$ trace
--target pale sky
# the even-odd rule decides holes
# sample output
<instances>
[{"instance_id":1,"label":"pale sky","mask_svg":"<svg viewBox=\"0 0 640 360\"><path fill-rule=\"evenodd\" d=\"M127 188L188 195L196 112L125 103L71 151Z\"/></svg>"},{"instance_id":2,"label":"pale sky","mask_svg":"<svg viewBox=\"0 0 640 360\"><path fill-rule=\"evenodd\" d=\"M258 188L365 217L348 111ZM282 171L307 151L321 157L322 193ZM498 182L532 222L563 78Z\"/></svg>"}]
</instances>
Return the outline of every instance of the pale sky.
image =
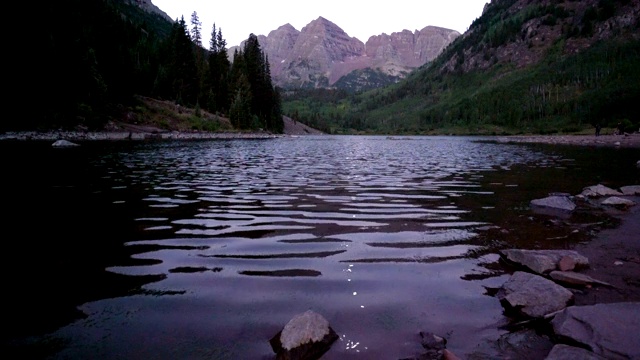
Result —
<instances>
[{"instance_id":1,"label":"pale sky","mask_svg":"<svg viewBox=\"0 0 640 360\"><path fill-rule=\"evenodd\" d=\"M321 16L337 25L351 37L356 37L365 44L371 35L388 34L405 30L416 31L430 25L451 29L464 33L475 19L481 16L486 0L391 0L383 1L323 0L316 2L306 2L299 0L221 0L150 0L174 20L183 17L187 25L191 29L191 14L196 11L202 26L203 47L208 49L213 23L221 30L223 38L227 41L227 48L238 45L252 34L265 35L283 25L289 23L299 31L310 22Z\"/></svg>"}]
</instances>

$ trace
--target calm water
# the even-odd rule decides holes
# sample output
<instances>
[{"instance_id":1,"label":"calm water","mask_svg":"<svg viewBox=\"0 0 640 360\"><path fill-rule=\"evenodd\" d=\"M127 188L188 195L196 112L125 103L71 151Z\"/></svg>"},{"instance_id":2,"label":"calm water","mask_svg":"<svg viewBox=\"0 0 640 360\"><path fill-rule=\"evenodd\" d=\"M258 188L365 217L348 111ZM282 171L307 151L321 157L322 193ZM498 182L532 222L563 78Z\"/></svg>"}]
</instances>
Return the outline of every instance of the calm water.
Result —
<instances>
[{"instance_id":1,"label":"calm water","mask_svg":"<svg viewBox=\"0 0 640 360\"><path fill-rule=\"evenodd\" d=\"M457 137L367 137L325 136L276 139L132 143L88 143L73 149L52 149L49 144L3 143L5 204L4 237L7 260L3 267L12 335L2 343L27 354L63 359L266 359L274 357L268 341L295 315L310 309L323 315L340 336L324 359L396 359L420 354L419 331L431 331L448 338L448 348L461 357L473 353L494 356L498 350L489 345L505 332L497 327L505 321L499 302L486 291L501 285L509 275L499 265L496 250L506 247L566 247L586 237L551 228L527 207L530 200L554 192L579 193L583 187L603 183L614 187L638 183L637 150L559 148L485 143Z\"/></svg>"}]
</instances>

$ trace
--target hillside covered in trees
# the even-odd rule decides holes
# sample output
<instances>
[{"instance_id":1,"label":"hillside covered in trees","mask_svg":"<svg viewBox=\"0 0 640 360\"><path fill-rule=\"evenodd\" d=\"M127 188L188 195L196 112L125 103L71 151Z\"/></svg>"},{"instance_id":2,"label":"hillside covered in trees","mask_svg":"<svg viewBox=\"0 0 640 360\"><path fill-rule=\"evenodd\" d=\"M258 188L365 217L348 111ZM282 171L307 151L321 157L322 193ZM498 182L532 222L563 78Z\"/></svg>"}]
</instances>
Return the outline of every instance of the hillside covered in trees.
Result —
<instances>
[{"instance_id":1,"label":"hillside covered in trees","mask_svg":"<svg viewBox=\"0 0 640 360\"><path fill-rule=\"evenodd\" d=\"M492 0L464 34L451 43L436 59L414 71L405 79L388 87L356 93L335 89L279 89L272 84L268 59L252 33L230 60L221 29L211 28L212 42L203 47L201 26L195 10L188 22L183 19L169 20L157 13L144 11L135 0L70 0L39 4L29 11L28 37L33 45L10 59L20 78L8 101L19 112L1 123L0 131L21 130L43 130L67 128L99 130L112 121L142 123L150 117L140 97L174 102L177 108L189 107L186 129L216 131L229 124L240 131L261 129L276 133L283 132L283 114L327 133L420 134L480 134L581 132L594 126L612 127L620 123L630 132L640 128L640 115L636 109L640 96L640 0Z\"/></svg>"},{"instance_id":2,"label":"hillside covered in trees","mask_svg":"<svg viewBox=\"0 0 640 360\"><path fill-rule=\"evenodd\" d=\"M15 65L20 74L26 75L12 94L12 106L17 105L24 114L3 120L0 131L69 128L101 129L110 121L142 122L139 96L172 101L177 105L194 109L194 123L206 130L216 130L216 123L204 124L198 118L201 109L228 119L236 129L262 129L277 133L282 133L283 125L279 90L272 85L269 65L255 35L250 35L243 48L234 53L233 65L228 58L225 40L220 29L213 25L211 43L205 48L201 42L203 31L196 12L192 14L189 26L183 18L171 22L159 14L145 11L134 0L67 0L69 1L40 3L29 11L30 21L29 29L33 32L34 45L21 54Z\"/></svg>"},{"instance_id":3,"label":"hillside covered in trees","mask_svg":"<svg viewBox=\"0 0 640 360\"><path fill-rule=\"evenodd\" d=\"M291 91L284 94L283 108L286 114L326 131L336 133L404 133L417 134L450 133L466 134L579 132L597 125L615 127L619 121L630 132L640 127L640 116L637 110L640 96L640 2L632 0L494 0L485 7L483 14L472 23L468 31L451 43L439 57L411 74L406 80L392 86L355 95L336 90L310 90Z\"/></svg>"}]
</instances>

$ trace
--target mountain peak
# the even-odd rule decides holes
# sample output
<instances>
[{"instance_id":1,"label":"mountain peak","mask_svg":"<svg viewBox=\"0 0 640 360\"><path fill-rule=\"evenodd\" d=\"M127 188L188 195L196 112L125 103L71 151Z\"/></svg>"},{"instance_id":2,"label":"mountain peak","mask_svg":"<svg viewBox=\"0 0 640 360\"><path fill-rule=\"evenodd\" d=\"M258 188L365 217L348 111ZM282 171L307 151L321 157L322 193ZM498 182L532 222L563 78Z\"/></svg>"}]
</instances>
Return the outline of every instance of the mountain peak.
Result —
<instances>
[{"instance_id":1,"label":"mountain peak","mask_svg":"<svg viewBox=\"0 0 640 360\"><path fill-rule=\"evenodd\" d=\"M460 35L457 31L431 26L413 32L405 30L387 35L386 34L371 36L365 45L362 41L345 33L338 25L320 16L298 31L288 23L270 32L268 36L259 36L261 46L269 59L272 78L275 84L282 87L331 87L342 77L358 70L369 69L384 73L387 77L395 79L403 77L412 70L435 58L450 42ZM367 72L359 72L365 76L369 76ZM233 53L234 48L230 48L228 52Z\"/></svg>"},{"instance_id":2,"label":"mountain peak","mask_svg":"<svg viewBox=\"0 0 640 360\"><path fill-rule=\"evenodd\" d=\"M334 23L321 16L316 19L312 21L304 27L302 28L301 32L318 32L323 30L327 31L331 31L343 33L346 35L342 29Z\"/></svg>"}]
</instances>

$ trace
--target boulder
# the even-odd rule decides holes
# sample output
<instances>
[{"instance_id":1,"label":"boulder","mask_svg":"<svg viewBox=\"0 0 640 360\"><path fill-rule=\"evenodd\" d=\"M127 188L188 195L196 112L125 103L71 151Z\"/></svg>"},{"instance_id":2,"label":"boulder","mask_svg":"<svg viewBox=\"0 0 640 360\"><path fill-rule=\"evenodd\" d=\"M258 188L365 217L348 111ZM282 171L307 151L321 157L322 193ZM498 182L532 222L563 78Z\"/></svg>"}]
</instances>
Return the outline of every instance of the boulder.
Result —
<instances>
[{"instance_id":1,"label":"boulder","mask_svg":"<svg viewBox=\"0 0 640 360\"><path fill-rule=\"evenodd\" d=\"M608 198L601 203L601 204L618 208L628 208L634 206L636 203L633 201L626 199L613 196Z\"/></svg>"},{"instance_id":2,"label":"boulder","mask_svg":"<svg viewBox=\"0 0 640 360\"><path fill-rule=\"evenodd\" d=\"M640 346L638 346L638 335L640 331L640 302L622 302L620 303L606 303L584 306L571 306L565 309L555 316L551 322L555 334L560 338L582 345L598 355L608 359L640 359Z\"/></svg>"},{"instance_id":3,"label":"boulder","mask_svg":"<svg viewBox=\"0 0 640 360\"><path fill-rule=\"evenodd\" d=\"M589 266L589 262L586 257L573 250L536 250L514 249L501 250L502 256L508 261L512 262L525 267L539 274L545 274L551 271L558 269L558 265L561 259L568 257L574 262L574 268L583 268ZM570 261L565 258L564 262Z\"/></svg>"},{"instance_id":4,"label":"boulder","mask_svg":"<svg viewBox=\"0 0 640 360\"><path fill-rule=\"evenodd\" d=\"M550 196L545 198L532 200L530 203L532 207L533 206L555 209L560 210L567 211L571 212L571 211L575 210L576 206L567 196Z\"/></svg>"},{"instance_id":5,"label":"boulder","mask_svg":"<svg viewBox=\"0 0 640 360\"><path fill-rule=\"evenodd\" d=\"M585 349L571 346L563 344L556 344L552 349L545 359L546 360L573 360L577 359L586 360L605 360L605 358L599 356L592 352Z\"/></svg>"},{"instance_id":6,"label":"boulder","mask_svg":"<svg viewBox=\"0 0 640 360\"><path fill-rule=\"evenodd\" d=\"M320 315L310 310L297 315L288 322L281 331L276 334L270 341L272 348L276 355L276 360L306 360L319 359L325 352L329 350L334 341L340 337L337 334L329 325L328 321Z\"/></svg>"},{"instance_id":7,"label":"boulder","mask_svg":"<svg viewBox=\"0 0 640 360\"><path fill-rule=\"evenodd\" d=\"M620 192L600 184L598 185L592 186L584 188L581 194L586 197L593 197L614 196L621 196L622 194Z\"/></svg>"},{"instance_id":8,"label":"boulder","mask_svg":"<svg viewBox=\"0 0 640 360\"><path fill-rule=\"evenodd\" d=\"M634 185L632 186L624 186L620 188L621 192L625 195L629 196L636 195L640 195L640 185Z\"/></svg>"},{"instance_id":9,"label":"boulder","mask_svg":"<svg viewBox=\"0 0 640 360\"><path fill-rule=\"evenodd\" d=\"M533 318L539 318L551 313L564 309L573 299L573 293L552 281L541 276L519 271L513 274L510 279L505 282L496 295L507 312L511 312L517 315Z\"/></svg>"}]
</instances>

